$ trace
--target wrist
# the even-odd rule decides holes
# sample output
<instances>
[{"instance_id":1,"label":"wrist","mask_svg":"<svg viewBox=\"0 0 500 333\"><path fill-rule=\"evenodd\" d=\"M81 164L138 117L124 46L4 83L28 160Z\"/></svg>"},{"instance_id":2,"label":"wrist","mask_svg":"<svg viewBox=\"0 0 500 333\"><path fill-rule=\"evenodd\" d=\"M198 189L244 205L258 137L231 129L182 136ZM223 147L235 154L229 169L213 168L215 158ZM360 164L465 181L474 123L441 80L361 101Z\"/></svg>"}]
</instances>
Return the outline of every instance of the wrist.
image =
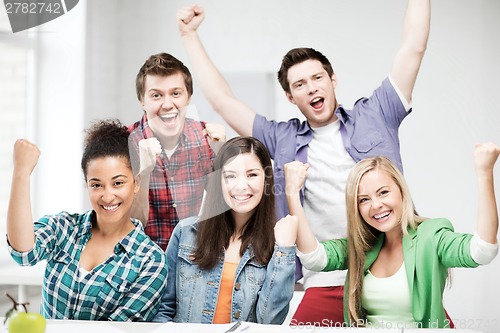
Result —
<instances>
[{"instance_id":1,"label":"wrist","mask_svg":"<svg viewBox=\"0 0 500 333\"><path fill-rule=\"evenodd\" d=\"M186 39L195 39L197 36L197 31L195 30L181 30L180 32L181 38Z\"/></svg>"}]
</instances>

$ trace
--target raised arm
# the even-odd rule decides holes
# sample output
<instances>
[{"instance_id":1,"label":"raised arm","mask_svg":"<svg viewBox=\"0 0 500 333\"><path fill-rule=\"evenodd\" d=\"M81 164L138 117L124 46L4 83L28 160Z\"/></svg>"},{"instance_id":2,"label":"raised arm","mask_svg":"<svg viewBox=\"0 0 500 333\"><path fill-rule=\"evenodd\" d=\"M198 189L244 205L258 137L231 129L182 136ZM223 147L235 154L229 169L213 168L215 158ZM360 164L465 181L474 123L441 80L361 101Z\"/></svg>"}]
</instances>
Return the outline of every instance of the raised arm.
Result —
<instances>
[{"instance_id":1,"label":"raised arm","mask_svg":"<svg viewBox=\"0 0 500 333\"><path fill-rule=\"evenodd\" d=\"M405 15L403 29L403 39L401 47L397 53L392 66L390 74L393 81L409 103L412 98L412 93L420 66L426 49L430 28L430 0L409 0Z\"/></svg>"},{"instance_id":2,"label":"raised arm","mask_svg":"<svg viewBox=\"0 0 500 333\"><path fill-rule=\"evenodd\" d=\"M161 145L157 138L149 138L139 141L139 170L136 176L135 174L136 181L140 183L140 189L136 194L132 205L131 216L141 221L144 227L146 227L149 217L149 194L150 176L156 164L156 159L161 153Z\"/></svg>"},{"instance_id":3,"label":"raised arm","mask_svg":"<svg viewBox=\"0 0 500 333\"><path fill-rule=\"evenodd\" d=\"M296 243L298 250L303 253L310 253L317 249L318 243L310 227L301 202L300 199L300 192L307 176L307 172L309 165L298 161L294 161L284 165L286 188L286 196L290 213L299 219Z\"/></svg>"},{"instance_id":4,"label":"raised arm","mask_svg":"<svg viewBox=\"0 0 500 333\"><path fill-rule=\"evenodd\" d=\"M27 140L21 139L15 142L14 149L14 167L12 179L11 191L7 215L7 236L10 244L17 252L26 252L32 249L34 245L34 227L30 195L30 177L38 161L40 152L37 146Z\"/></svg>"},{"instance_id":5,"label":"raised arm","mask_svg":"<svg viewBox=\"0 0 500 333\"><path fill-rule=\"evenodd\" d=\"M185 48L188 54L193 71L200 86L205 96L216 112L220 114L227 123L241 136L251 136L255 114L253 110L235 97L226 81L210 59L203 46L196 31L204 18L204 10L195 4L181 9L177 13L177 19L179 31Z\"/></svg>"},{"instance_id":6,"label":"raised arm","mask_svg":"<svg viewBox=\"0 0 500 333\"><path fill-rule=\"evenodd\" d=\"M477 232L480 238L488 243L495 244L497 243L498 224L498 213L494 190L494 180L493 171L495 163L500 153L500 148L492 143L484 143L476 145L475 154L475 166L478 185L478 209Z\"/></svg>"}]
</instances>

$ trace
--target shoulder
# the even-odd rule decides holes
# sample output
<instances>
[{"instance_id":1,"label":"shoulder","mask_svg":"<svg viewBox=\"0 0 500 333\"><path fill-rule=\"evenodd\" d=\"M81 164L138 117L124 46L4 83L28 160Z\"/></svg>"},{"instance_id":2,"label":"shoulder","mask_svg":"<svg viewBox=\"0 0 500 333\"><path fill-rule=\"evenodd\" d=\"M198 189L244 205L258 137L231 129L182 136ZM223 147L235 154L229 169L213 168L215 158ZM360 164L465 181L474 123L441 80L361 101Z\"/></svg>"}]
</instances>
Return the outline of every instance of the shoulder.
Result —
<instances>
[{"instance_id":1,"label":"shoulder","mask_svg":"<svg viewBox=\"0 0 500 333\"><path fill-rule=\"evenodd\" d=\"M420 234L434 234L439 231L442 230L448 230L453 232L454 230L452 223L446 218L433 218L425 220L418 225L417 229L417 233Z\"/></svg>"},{"instance_id":2,"label":"shoulder","mask_svg":"<svg viewBox=\"0 0 500 333\"><path fill-rule=\"evenodd\" d=\"M148 260L152 259L155 261L159 261L163 262L166 261L164 252L159 245L158 245L153 241L151 239L144 231L141 225L136 227L136 232L134 235L134 246L135 250L136 258L148 258Z\"/></svg>"},{"instance_id":3,"label":"shoulder","mask_svg":"<svg viewBox=\"0 0 500 333\"><path fill-rule=\"evenodd\" d=\"M202 138L203 138L202 132L205 128L206 126L206 122L202 121L197 121L193 119L189 118L185 118L184 131L184 135L199 134L199 135L196 136L199 137L200 134Z\"/></svg>"},{"instance_id":4,"label":"shoulder","mask_svg":"<svg viewBox=\"0 0 500 333\"><path fill-rule=\"evenodd\" d=\"M91 222L92 212L94 211L89 211L82 214L76 213L70 213L66 211L61 211L60 213L51 215L46 215L40 218L37 222L39 224L51 225L55 225L69 227L76 227L84 225L89 225Z\"/></svg>"},{"instance_id":5,"label":"shoulder","mask_svg":"<svg viewBox=\"0 0 500 333\"><path fill-rule=\"evenodd\" d=\"M190 227L197 228L197 227L199 223L199 216L194 216L182 219L181 219L177 225L179 228L183 228Z\"/></svg>"},{"instance_id":6,"label":"shoulder","mask_svg":"<svg viewBox=\"0 0 500 333\"><path fill-rule=\"evenodd\" d=\"M191 234L195 235L200 222L199 220L199 216L194 216L183 219L181 219L175 227L172 234L172 238L175 238L186 237L182 235Z\"/></svg>"},{"instance_id":7,"label":"shoulder","mask_svg":"<svg viewBox=\"0 0 500 333\"><path fill-rule=\"evenodd\" d=\"M269 120L265 117L261 115L257 114L254 121L254 132L259 128L263 129L265 128L274 127L278 130L285 131L293 131L297 132L303 129L308 126L306 121L302 121L296 118L293 118L286 121Z\"/></svg>"}]
</instances>

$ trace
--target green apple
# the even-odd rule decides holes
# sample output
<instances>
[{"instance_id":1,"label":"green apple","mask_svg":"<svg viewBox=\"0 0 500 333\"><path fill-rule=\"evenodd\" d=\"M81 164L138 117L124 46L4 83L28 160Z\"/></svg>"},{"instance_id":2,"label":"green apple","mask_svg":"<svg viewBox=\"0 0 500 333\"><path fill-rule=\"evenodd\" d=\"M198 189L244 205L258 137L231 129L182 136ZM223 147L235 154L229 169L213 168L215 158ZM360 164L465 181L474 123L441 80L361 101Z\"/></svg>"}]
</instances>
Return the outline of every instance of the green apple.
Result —
<instances>
[{"instance_id":1,"label":"green apple","mask_svg":"<svg viewBox=\"0 0 500 333\"><path fill-rule=\"evenodd\" d=\"M28 312L15 312L8 318L8 333L44 333L46 326L46 320L41 314Z\"/></svg>"}]
</instances>

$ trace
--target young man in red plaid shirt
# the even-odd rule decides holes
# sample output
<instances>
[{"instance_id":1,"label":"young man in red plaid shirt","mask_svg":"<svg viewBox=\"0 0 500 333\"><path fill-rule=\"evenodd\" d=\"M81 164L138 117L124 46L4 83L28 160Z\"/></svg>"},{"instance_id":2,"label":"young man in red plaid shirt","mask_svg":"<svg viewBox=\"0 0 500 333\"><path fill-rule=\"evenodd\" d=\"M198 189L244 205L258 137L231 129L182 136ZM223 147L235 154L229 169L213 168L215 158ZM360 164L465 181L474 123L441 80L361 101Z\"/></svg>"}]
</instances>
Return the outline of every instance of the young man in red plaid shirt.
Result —
<instances>
[{"instance_id":1,"label":"young man in red plaid shirt","mask_svg":"<svg viewBox=\"0 0 500 333\"><path fill-rule=\"evenodd\" d=\"M142 191L136 196L132 214L144 223L146 234L165 251L174 227L181 219L199 214L208 174L213 170L214 147L221 141L225 141L225 128L221 125L201 122L185 117L193 90L192 77L187 67L179 60L167 53L161 53L149 57L138 72L136 79L136 93L144 111L142 119L130 126L129 146L131 150L131 156L135 156L135 174L140 175Z\"/></svg>"}]
</instances>

